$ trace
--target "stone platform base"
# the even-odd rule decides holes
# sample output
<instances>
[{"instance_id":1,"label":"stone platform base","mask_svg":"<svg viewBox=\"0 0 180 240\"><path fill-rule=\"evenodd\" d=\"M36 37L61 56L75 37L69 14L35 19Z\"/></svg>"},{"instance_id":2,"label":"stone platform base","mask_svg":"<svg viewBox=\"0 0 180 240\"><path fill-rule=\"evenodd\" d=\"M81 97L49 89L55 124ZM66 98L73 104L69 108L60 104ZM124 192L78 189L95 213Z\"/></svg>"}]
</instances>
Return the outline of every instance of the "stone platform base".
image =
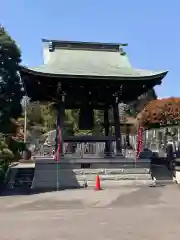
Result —
<instances>
[{"instance_id":1,"label":"stone platform base","mask_svg":"<svg viewBox=\"0 0 180 240\"><path fill-rule=\"evenodd\" d=\"M176 181L177 184L180 184L180 171L179 170L175 170L175 174L174 181Z\"/></svg>"},{"instance_id":2,"label":"stone platform base","mask_svg":"<svg viewBox=\"0 0 180 240\"><path fill-rule=\"evenodd\" d=\"M174 179L178 185L179 183L180 185L180 159L178 158L176 159L175 160L175 164L173 172L174 174Z\"/></svg>"},{"instance_id":3,"label":"stone platform base","mask_svg":"<svg viewBox=\"0 0 180 240\"><path fill-rule=\"evenodd\" d=\"M59 189L72 188L79 188L87 186L91 187L95 186L95 180L97 175L100 175L101 183L102 187L111 186L117 186L133 184L149 184L153 181L151 180L150 165L150 160L146 159L141 159L136 162L132 159L119 158L85 159L69 159L63 158L59 163L55 162L52 158L37 158L35 164L35 172L33 181L32 186L33 189L55 189L58 187Z\"/></svg>"}]
</instances>

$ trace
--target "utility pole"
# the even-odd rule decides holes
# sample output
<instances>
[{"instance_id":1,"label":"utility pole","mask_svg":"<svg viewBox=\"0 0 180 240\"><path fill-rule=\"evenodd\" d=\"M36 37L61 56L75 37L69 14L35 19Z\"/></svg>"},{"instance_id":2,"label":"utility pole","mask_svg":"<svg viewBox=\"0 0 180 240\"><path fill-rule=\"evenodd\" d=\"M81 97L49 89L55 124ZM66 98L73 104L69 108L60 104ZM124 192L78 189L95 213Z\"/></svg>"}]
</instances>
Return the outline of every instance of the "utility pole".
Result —
<instances>
[{"instance_id":1,"label":"utility pole","mask_svg":"<svg viewBox=\"0 0 180 240\"><path fill-rule=\"evenodd\" d=\"M27 139L27 104L29 99L27 95L26 95L23 97L22 104L24 108L24 143L26 143ZM23 85L23 83L20 72L18 70L18 73L17 73L20 79L21 84Z\"/></svg>"}]
</instances>

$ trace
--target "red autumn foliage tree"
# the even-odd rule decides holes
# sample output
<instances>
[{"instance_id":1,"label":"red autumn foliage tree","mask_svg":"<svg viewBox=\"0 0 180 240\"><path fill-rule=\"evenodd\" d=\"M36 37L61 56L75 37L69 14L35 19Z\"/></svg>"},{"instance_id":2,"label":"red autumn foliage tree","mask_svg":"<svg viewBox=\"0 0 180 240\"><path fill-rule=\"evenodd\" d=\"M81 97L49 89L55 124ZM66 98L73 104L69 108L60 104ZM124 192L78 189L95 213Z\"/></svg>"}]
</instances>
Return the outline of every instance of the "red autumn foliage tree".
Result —
<instances>
[{"instance_id":1,"label":"red autumn foliage tree","mask_svg":"<svg viewBox=\"0 0 180 240\"><path fill-rule=\"evenodd\" d=\"M180 120L180 98L168 98L166 99L160 99L154 100L150 102L149 103L138 116L138 119L141 126L145 128L151 128L165 126L175 125L179 124Z\"/></svg>"}]
</instances>

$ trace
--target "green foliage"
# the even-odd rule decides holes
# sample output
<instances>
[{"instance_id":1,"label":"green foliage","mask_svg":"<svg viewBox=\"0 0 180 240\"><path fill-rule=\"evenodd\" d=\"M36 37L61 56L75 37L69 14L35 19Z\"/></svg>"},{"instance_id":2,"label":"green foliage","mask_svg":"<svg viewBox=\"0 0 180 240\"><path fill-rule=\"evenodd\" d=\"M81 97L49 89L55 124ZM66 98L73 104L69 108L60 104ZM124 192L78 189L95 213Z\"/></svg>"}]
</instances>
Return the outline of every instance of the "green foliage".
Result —
<instances>
[{"instance_id":1,"label":"green foliage","mask_svg":"<svg viewBox=\"0 0 180 240\"><path fill-rule=\"evenodd\" d=\"M102 134L103 130L103 124L102 126L103 120L103 115L101 111L97 110L94 111L94 115L95 125L93 129L91 130L80 130L78 126L79 116L79 110L75 109L72 110L66 110L65 115L65 122L64 120L65 128L64 132L65 131L64 135L98 135Z\"/></svg>"},{"instance_id":2,"label":"green foliage","mask_svg":"<svg viewBox=\"0 0 180 240\"><path fill-rule=\"evenodd\" d=\"M27 108L28 128L29 132L32 132L34 127L37 126L42 129L42 132L47 132L56 128L56 110L52 103L43 104L45 105L38 103L30 103ZM65 111L64 122L64 127L63 132L64 136L81 135L86 134L95 135L102 134L103 132L103 125L102 127L103 119L103 112L95 109L94 113L95 121L95 125L93 130L83 131L79 130L78 126L79 114L79 110L75 109L71 109L73 110L67 110ZM18 120L22 123L24 122L24 118L22 118Z\"/></svg>"},{"instance_id":3,"label":"green foliage","mask_svg":"<svg viewBox=\"0 0 180 240\"><path fill-rule=\"evenodd\" d=\"M79 110L75 109L71 110L66 110L65 112L64 127L64 133L65 137L67 135L71 136L76 134L78 131L78 122Z\"/></svg>"},{"instance_id":4,"label":"green foliage","mask_svg":"<svg viewBox=\"0 0 180 240\"><path fill-rule=\"evenodd\" d=\"M0 164L1 170L3 167L3 170L5 166L9 166L10 162L14 159L14 155L12 151L9 149L7 144L5 140L6 139L1 137L0 140Z\"/></svg>"},{"instance_id":5,"label":"green foliage","mask_svg":"<svg viewBox=\"0 0 180 240\"><path fill-rule=\"evenodd\" d=\"M42 124L45 129L47 129L47 131L54 129L55 129L56 125L56 112L54 107L53 104L50 103L46 105L40 105L40 112L42 120Z\"/></svg>"},{"instance_id":6,"label":"green foliage","mask_svg":"<svg viewBox=\"0 0 180 240\"><path fill-rule=\"evenodd\" d=\"M33 104L31 103L27 105L27 118L29 122L30 125L33 125L35 122L36 126L38 124L42 124L43 120L42 118L41 107L39 104Z\"/></svg>"},{"instance_id":7,"label":"green foliage","mask_svg":"<svg viewBox=\"0 0 180 240\"><path fill-rule=\"evenodd\" d=\"M6 139L6 143L8 147L11 151L13 154L15 158L16 156L16 160L20 160L18 159L19 155L20 154L16 154L20 152L18 151L22 151L25 150L26 147L24 142L14 139L10 137L7 137Z\"/></svg>"},{"instance_id":8,"label":"green foliage","mask_svg":"<svg viewBox=\"0 0 180 240\"><path fill-rule=\"evenodd\" d=\"M21 60L21 57L20 52L16 44L4 29L4 28L0 27L0 132L6 133L10 133L12 129L11 128L11 124L12 124L11 120L12 118L17 119L18 115L19 117L21 113L21 99L23 95L22 89L20 81L20 78L17 73L18 71L18 67Z\"/></svg>"},{"instance_id":9,"label":"green foliage","mask_svg":"<svg viewBox=\"0 0 180 240\"><path fill-rule=\"evenodd\" d=\"M104 115L103 111L97 110L95 110L94 113L95 121L95 125L92 131L92 135L102 135L104 133L104 129L102 123L104 123Z\"/></svg>"}]
</instances>

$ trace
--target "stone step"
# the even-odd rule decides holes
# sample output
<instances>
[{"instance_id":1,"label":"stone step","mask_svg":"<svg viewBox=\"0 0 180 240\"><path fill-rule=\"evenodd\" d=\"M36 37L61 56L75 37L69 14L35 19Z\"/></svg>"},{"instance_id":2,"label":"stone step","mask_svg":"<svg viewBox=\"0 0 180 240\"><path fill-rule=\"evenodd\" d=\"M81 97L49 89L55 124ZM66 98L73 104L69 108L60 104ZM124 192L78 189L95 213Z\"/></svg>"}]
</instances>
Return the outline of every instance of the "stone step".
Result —
<instances>
[{"instance_id":1,"label":"stone step","mask_svg":"<svg viewBox=\"0 0 180 240\"><path fill-rule=\"evenodd\" d=\"M150 173L150 169L146 168L132 168L126 169L122 168L118 169L105 169L101 168L103 169L75 169L71 170L77 175L81 175L98 174L102 175L105 174L117 175L122 174L143 174ZM60 169L60 173L62 171L69 171L65 169Z\"/></svg>"},{"instance_id":2,"label":"stone step","mask_svg":"<svg viewBox=\"0 0 180 240\"><path fill-rule=\"evenodd\" d=\"M77 175L84 175L99 174L109 174L113 175L126 174L145 174L150 173L150 169L146 168L142 168L136 169L137 168L123 169L124 168L120 169L63 169L59 167L58 170L59 174L71 173ZM57 168L36 168L36 171L43 171L45 175L47 173L48 173L52 171L57 171Z\"/></svg>"},{"instance_id":3,"label":"stone step","mask_svg":"<svg viewBox=\"0 0 180 240\"><path fill-rule=\"evenodd\" d=\"M94 185L95 187L95 182L97 174L95 171L95 173L85 174L76 174L75 171L67 170L61 170L58 174L58 178L57 176L57 171L56 169L47 171L49 170L44 171L38 170L36 169L34 178L32 186L34 188L54 188L57 184L57 179L58 179L59 187L63 188L68 187L78 187L83 186L86 181L88 185ZM134 173L124 174L102 174L104 173L100 174L100 179L102 183L105 182L110 181L113 186L114 181L115 182L128 181L135 182L133 181L138 181L142 184L147 181L151 181L151 175L148 173L132 174Z\"/></svg>"},{"instance_id":4,"label":"stone step","mask_svg":"<svg viewBox=\"0 0 180 240\"><path fill-rule=\"evenodd\" d=\"M151 179L151 175L149 174L120 174L114 175L108 174L106 175L99 175L101 180L126 180L130 179L130 180L134 179L138 179L142 180L147 179ZM97 175L96 174L86 175L76 175L66 174L66 173L58 176L59 179L64 182L65 181L69 179L75 178L76 179L79 181L80 180L84 180L84 179L92 181L95 181ZM35 173L35 181L42 179L45 179L42 181L47 181L51 182L52 181L56 181L57 179L57 178L56 174L50 174L47 176L46 176L42 173Z\"/></svg>"},{"instance_id":5,"label":"stone step","mask_svg":"<svg viewBox=\"0 0 180 240\"><path fill-rule=\"evenodd\" d=\"M104 180L134 180L138 179L140 180L151 179L151 175L149 174L126 174L122 175L122 174L120 175L100 175L100 179L103 181ZM78 180L88 179L86 180L90 181L95 181L96 175L92 175L94 174L90 175L78 176L76 176Z\"/></svg>"},{"instance_id":6,"label":"stone step","mask_svg":"<svg viewBox=\"0 0 180 240\"><path fill-rule=\"evenodd\" d=\"M111 188L116 187L114 188L121 186L127 186L142 185L140 186L144 185L148 185L148 186L152 185L152 179L142 180L135 179L137 180L132 179L134 180L123 180L119 181L113 180L107 180L101 181L101 186L102 188L111 187ZM93 181L88 181L87 183L87 187L91 187L95 188L95 182ZM82 181L80 183L82 188L83 186L84 188L84 182Z\"/></svg>"},{"instance_id":7,"label":"stone step","mask_svg":"<svg viewBox=\"0 0 180 240\"><path fill-rule=\"evenodd\" d=\"M127 180L101 180L101 186L102 188L109 187L125 186L130 185L128 186L135 185L150 185L153 183L152 179L146 179L142 180L136 179L129 180L125 179ZM71 188L75 188L88 187L94 187L95 189L96 183L95 181L88 181L80 180L77 182L71 182L69 183L68 181L64 182L60 182L60 180L58 184L59 189ZM56 182L52 184L46 182L42 182L38 181L40 182L31 189L37 190L40 189L56 189L57 187L57 182Z\"/></svg>"}]
</instances>

